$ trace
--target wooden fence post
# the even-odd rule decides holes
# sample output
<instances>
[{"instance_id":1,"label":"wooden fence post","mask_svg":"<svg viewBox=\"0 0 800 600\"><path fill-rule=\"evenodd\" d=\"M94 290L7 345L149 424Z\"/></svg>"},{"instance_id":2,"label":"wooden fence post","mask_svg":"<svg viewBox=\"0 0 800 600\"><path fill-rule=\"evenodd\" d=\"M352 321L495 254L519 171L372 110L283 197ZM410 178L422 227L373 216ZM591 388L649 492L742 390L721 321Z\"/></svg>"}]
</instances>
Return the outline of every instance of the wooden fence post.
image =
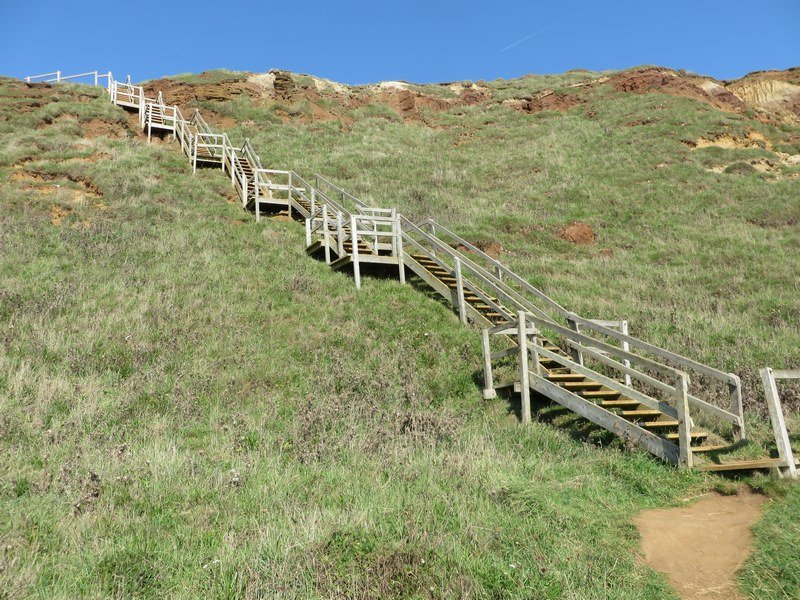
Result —
<instances>
[{"instance_id":1,"label":"wooden fence post","mask_svg":"<svg viewBox=\"0 0 800 600\"><path fill-rule=\"evenodd\" d=\"M574 362L575 362L582 366L584 365L582 352L578 348L570 347L570 353ZM571 316L567 316L567 321L570 328L576 333L580 333L580 325Z\"/></svg>"},{"instance_id":2,"label":"wooden fence post","mask_svg":"<svg viewBox=\"0 0 800 600\"><path fill-rule=\"evenodd\" d=\"M259 168L256 166L254 170L254 206L256 214L256 222L258 223L260 220L260 181Z\"/></svg>"},{"instance_id":3,"label":"wooden fence post","mask_svg":"<svg viewBox=\"0 0 800 600\"><path fill-rule=\"evenodd\" d=\"M352 247L351 251L352 255L353 269L356 288L360 289L361 285L359 259L358 249L357 226L356 216L351 214L351 231Z\"/></svg>"},{"instance_id":4,"label":"wooden fence post","mask_svg":"<svg viewBox=\"0 0 800 600\"><path fill-rule=\"evenodd\" d=\"M620 321L620 331L625 335L629 335L628 322L629 320L625 319ZM632 387L632 379L629 373L624 373L624 380L626 387ZM627 353L630 349L629 343L626 341L622 341L622 349ZM632 365L628 359L624 359L624 366L629 367Z\"/></svg>"},{"instance_id":5,"label":"wooden fence post","mask_svg":"<svg viewBox=\"0 0 800 600\"><path fill-rule=\"evenodd\" d=\"M687 468L691 468L693 463L691 444L691 420L689 412L688 393L689 380L688 375L681 373L677 378L675 387L676 401L676 407L678 414L679 456L680 466Z\"/></svg>"},{"instance_id":6,"label":"wooden fence post","mask_svg":"<svg viewBox=\"0 0 800 600\"><path fill-rule=\"evenodd\" d=\"M736 441L740 441L745 439L745 428L743 410L743 400L741 382L738 376L731 373L730 375L735 382L727 384L731 406L731 411L739 417L738 423L734 424L734 430L733 434Z\"/></svg>"},{"instance_id":7,"label":"wooden fence post","mask_svg":"<svg viewBox=\"0 0 800 600\"><path fill-rule=\"evenodd\" d=\"M462 272L461 271L461 263L460 259L456 257L454 260L455 265L455 269L457 300L457 306L460 320L463 324L467 322L466 307L464 292Z\"/></svg>"},{"instance_id":8,"label":"wooden fence post","mask_svg":"<svg viewBox=\"0 0 800 600\"><path fill-rule=\"evenodd\" d=\"M525 316L524 311L518 311L518 318L519 369L521 390L521 412L523 424L529 424L531 420L530 387L529 372L529 361L526 329Z\"/></svg>"},{"instance_id":9,"label":"wooden fence post","mask_svg":"<svg viewBox=\"0 0 800 600\"><path fill-rule=\"evenodd\" d=\"M484 328L482 331L482 347L483 355L484 379L483 400L489 400L497 397L497 393L494 388L492 366L490 340L490 333L488 328Z\"/></svg>"},{"instance_id":10,"label":"wooden fence post","mask_svg":"<svg viewBox=\"0 0 800 600\"><path fill-rule=\"evenodd\" d=\"M776 382L772 369L768 367L760 370L774 435L780 459L787 465L779 471L782 476L797 478L797 471L794 457L784 418Z\"/></svg>"},{"instance_id":11,"label":"wooden fence post","mask_svg":"<svg viewBox=\"0 0 800 600\"><path fill-rule=\"evenodd\" d=\"M343 217L342 213L337 210L337 253L339 258L344 257L344 230Z\"/></svg>"},{"instance_id":12,"label":"wooden fence post","mask_svg":"<svg viewBox=\"0 0 800 600\"><path fill-rule=\"evenodd\" d=\"M292 203L293 195L292 191L293 185L293 181L292 172L290 171L288 175L288 179L287 210L288 217L291 218L292 216Z\"/></svg>"},{"instance_id":13,"label":"wooden fence post","mask_svg":"<svg viewBox=\"0 0 800 600\"><path fill-rule=\"evenodd\" d=\"M311 244L311 217L305 219L306 244L308 248Z\"/></svg>"},{"instance_id":14,"label":"wooden fence post","mask_svg":"<svg viewBox=\"0 0 800 600\"><path fill-rule=\"evenodd\" d=\"M396 216L394 221L395 225L395 233L396 237L398 265L399 277L401 284L405 284L406 280L404 264L404 252L402 234L402 228L399 216Z\"/></svg>"},{"instance_id":15,"label":"wooden fence post","mask_svg":"<svg viewBox=\"0 0 800 600\"><path fill-rule=\"evenodd\" d=\"M327 205L323 203L322 207L323 219L323 238L325 257L326 264L331 264L330 247L329 219L328 216Z\"/></svg>"}]
</instances>

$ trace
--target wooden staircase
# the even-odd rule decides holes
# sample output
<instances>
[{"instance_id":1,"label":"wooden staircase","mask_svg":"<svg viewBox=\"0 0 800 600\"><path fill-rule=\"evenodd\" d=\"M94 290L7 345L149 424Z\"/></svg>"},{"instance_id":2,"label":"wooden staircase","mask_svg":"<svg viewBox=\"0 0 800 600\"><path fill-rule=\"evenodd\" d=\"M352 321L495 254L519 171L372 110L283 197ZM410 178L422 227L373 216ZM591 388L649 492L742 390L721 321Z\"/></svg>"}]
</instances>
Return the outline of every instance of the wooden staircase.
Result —
<instances>
[{"instance_id":1,"label":"wooden staircase","mask_svg":"<svg viewBox=\"0 0 800 600\"><path fill-rule=\"evenodd\" d=\"M289 215L305 218L307 253L324 253L327 262L336 270L352 264L356 287L360 286L360 264L370 262L397 265L401 282L408 268L454 306L463 322L471 321L482 326L485 396L508 384L493 385L492 361L517 356L520 378L511 384L523 397L523 422L530 419L529 393L536 392L600 426L636 444L665 461L703 470L729 470L787 467L787 457L742 461L704 461L703 455L725 453L745 438L739 378L610 329L604 324L572 314L515 273L431 219L418 226L393 210L376 208L361 201L317 174L314 186L292 171L266 170L247 139L241 147L232 144L226 133L214 133L197 110L191 119L184 118L178 106L166 106L162 97L147 98L142 87L116 81L108 72L108 90L112 103L139 113L142 129L171 131L196 170L199 163L216 164L229 175L245 209L254 210L258 219L263 207L282 208ZM689 376L681 370L698 372L726 384L731 394L731 410L723 409L692 394ZM689 408L732 424L735 438L733 443L704 428L695 427ZM490 345L492 338L505 340L506 349L492 352ZM652 388L665 395L666 399L640 390ZM646 383L642 389L634 386L633 379ZM588 368L588 360L604 368ZM612 377L605 374L609 369L618 373ZM565 319L569 327L557 324Z\"/></svg>"}]
</instances>

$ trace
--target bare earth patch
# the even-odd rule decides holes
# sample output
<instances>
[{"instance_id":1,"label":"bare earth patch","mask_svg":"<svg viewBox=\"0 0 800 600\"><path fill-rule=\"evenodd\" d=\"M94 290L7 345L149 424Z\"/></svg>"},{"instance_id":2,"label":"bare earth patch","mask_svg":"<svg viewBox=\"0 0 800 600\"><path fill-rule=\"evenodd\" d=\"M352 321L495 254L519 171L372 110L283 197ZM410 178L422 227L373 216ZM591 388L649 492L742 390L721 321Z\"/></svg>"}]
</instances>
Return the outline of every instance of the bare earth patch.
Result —
<instances>
[{"instance_id":1,"label":"bare earth patch","mask_svg":"<svg viewBox=\"0 0 800 600\"><path fill-rule=\"evenodd\" d=\"M84 137L89 138L104 137L114 139L120 139L126 137L126 133L125 129L121 123L114 122L97 118L81 123L81 130Z\"/></svg>"},{"instance_id":2,"label":"bare earth patch","mask_svg":"<svg viewBox=\"0 0 800 600\"><path fill-rule=\"evenodd\" d=\"M713 493L690 505L684 507L643 511L634 520L642 536L642 546L647 564L656 570L666 574L670 583L682 598L690 600L733 600L744 598L736 586L735 575L751 551L751 537L750 528L760 516L766 497L741 490L737 495L725 496Z\"/></svg>"},{"instance_id":3,"label":"bare earth patch","mask_svg":"<svg viewBox=\"0 0 800 600\"><path fill-rule=\"evenodd\" d=\"M558 237L566 241L579 245L586 245L593 244L596 239L596 235L592 228L587 223L575 222L561 229L558 233Z\"/></svg>"}]
</instances>

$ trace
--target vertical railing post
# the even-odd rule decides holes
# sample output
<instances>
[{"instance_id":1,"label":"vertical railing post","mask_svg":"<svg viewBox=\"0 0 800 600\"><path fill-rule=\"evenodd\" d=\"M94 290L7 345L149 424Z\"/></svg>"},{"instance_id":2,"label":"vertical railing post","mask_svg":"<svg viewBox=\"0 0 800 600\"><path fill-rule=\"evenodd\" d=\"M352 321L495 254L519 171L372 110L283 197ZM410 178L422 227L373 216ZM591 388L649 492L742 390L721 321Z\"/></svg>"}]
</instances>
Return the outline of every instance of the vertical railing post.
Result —
<instances>
[{"instance_id":1,"label":"vertical railing post","mask_svg":"<svg viewBox=\"0 0 800 600\"><path fill-rule=\"evenodd\" d=\"M625 319L620 321L620 330L625 336L629 335L628 322L629 320ZM632 379L630 373L624 373L624 380L626 387L632 387ZM628 341L622 341L622 348L624 352L629 352L630 348ZM625 358L624 363L625 366L630 368L631 364L629 360Z\"/></svg>"},{"instance_id":2,"label":"vertical railing post","mask_svg":"<svg viewBox=\"0 0 800 600\"><path fill-rule=\"evenodd\" d=\"M312 217L309 217L305 219L306 242L306 247L309 247L311 244L311 221ZM312 215L313 217L313 212Z\"/></svg>"},{"instance_id":3,"label":"vertical railing post","mask_svg":"<svg viewBox=\"0 0 800 600\"><path fill-rule=\"evenodd\" d=\"M56 81L59 82L60 82L61 78L61 72L60 70L56 72L57 78L56 76Z\"/></svg>"},{"instance_id":4,"label":"vertical railing post","mask_svg":"<svg viewBox=\"0 0 800 600\"><path fill-rule=\"evenodd\" d=\"M679 465L686 468L691 468L693 464L693 459L691 445L691 420L689 411L688 394L689 376L681 372L676 381L675 389L676 399L676 406L678 417Z\"/></svg>"},{"instance_id":5,"label":"vertical railing post","mask_svg":"<svg viewBox=\"0 0 800 600\"><path fill-rule=\"evenodd\" d=\"M112 73L110 70L107 74L107 83L109 94L111 93L112 85Z\"/></svg>"},{"instance_id":6,"label":"vertical railing post","mask_svg":"<svg viewBox=\"0 0 800 600\"><path fill-rule=\"evenodd\" d=\"M256 222L258 223L260 220L260 181L259 168L256 166L254 170L254 206L256 214Z\"/></svg>"},{"instance_id":7,"label":"vertical railing post","mask_svg":"<svg viewBox=\"0 0 800 600\"><path fill-rule=\"evenodd\" d=\"M323 203L322 207L323 219L323 238L325 258L326 264L331 264L330 245L329 219L328 217L327 205Z\"/></svg>"},{"instance_id":8,"label":"vertical railing post","mask_svg":"<svg viewBox=\"0 0 800 600\"><path fill-rule=\"evenodd\" d=\"M288 176L288 180L287 213L289 218L293 217L292 216L293 185L293 179L292 174L294 173L290 170Z\"/></svg>"},{"instance_id":9,"label":"vertical railing post","mask_svg":"<svg viewBox=\"0 0 800 600\"><path fill-rule=\"evenodd\" d=\"M531 420L530 387L529 372L529 365L528 342L526 330L526 323L524 311L518 311L518 334L519 356L519 366L521 401L521 415L523 424L529 424Z\"/></svg>"},{"instance_id":10,"label":"vertical railing post","mask_svg":"<svg viewBox=\"0 0 800 600\"><path fill-rule=\"evenodd\" d=\"M312 187L310 193L310 210L312 215L313 215L315 211L316 201L316 188Z\"/></svg>"},{"instance_id":11,"label":"vertical railing post","mask_svg":"<svg viewBox=\"0 0 800 600\"><path fill-rule=\"evenodd\" d=\"M797 470L789 437L776 383L772 368L768 367L760 370L771 422L779 456L786 466L778 469L782 476L797 478Z\"/></svg>"},{"instance_id":12,"label":"vertical railing post","mask_svg":"<svg viewBox=\"0 0 800 600\"><path fill-rule=\"evenodd\" d=\"M344 257L344 230L343 217L342 213L337 211L337 253L339 258Z\"/></svg>"},{"instance_id":13,"label":"vertical railing post","mask_svg":"<svg viewBox=\"0 0 800 600\"><path fill-rule=\"evenodd\" d=\"M574 362L578 363L580 365L584 365L583 358L583 354L578 348L572 347L570 349L570 353ZM569 316L568 315L567 320L570 329L577 333L580 333L580 327L576 320Z\"/></svg>"},{"instance_id":14,"label":"vertical railing post","mask_svg":"<svg viewBox=\"0 0 800 600\"><path fill-rule=\"evenodd\" d=\"M455 266L456 289L457 297L457 306L460 320L463 324L467 322L466 307L463 284L463 279L461 269L461 263L460 259L456 257L454 260Z\"/></svg>"},{"instance_id":15,"label":"vertical railing post","mask_svg":"<svg viewBox=\"0 0 800 600\"><path fill-rule=\"evenodd\" d=\"M533 356L534 373L538 376L543 376L543 368L541 362L541 356L538 349L541 344L539 334L534 325L532 323L533 332L531 336L530 352Z\"/></svg>"},{"instance_id":16,"label":"vertical railing post","mask_svg":"<svg viewBox=\"0 0 800 600\"><path fill-rule=\"evenodd\" d=\"M228 152L230 163L231 186L235 181L235 174L236 154L235 150L232 146Z\"/></svg>"},{"instance_id":17,"label":"vertical railing post","mask_svg":"<svg viewBox=\"0 0 800 600\"><path fill-rule=\"evenodd\" d=\"M401 284L406 283L405 269L404 264L404 251L402 235L402 227L399 216L397 215L394 222L395 226L396 245L398 262L399 277Z\"/></svg>"},{"instance_id":18,"label":"vertical railing post","mask_svg":"<svg viewBox=\"0 0 800 600\"><path fill-rule=\"evenodd\" d=\"M740 378L736 374L728 374L733 378L733 382L727 384L731 407L731 412L738 416L738 422L734 424L734 430L733 434L736 441L740 441L745 439L745 429L743 409L743 398Z\"/></svg>"},{"instance_id":19,"label":"vertical railing post","mask_svg":"<svg viewBox=\"0 0 800 600\"><path fill-rule=\"evenodd\" d=\"M192 163L193 167L192 170L193 174L196 174L197 167L198 145L199 133L193 137L192 159Z\"/></svg>"},{"instance_id":20,"label":"vertical railing post","mask_svg":"<svg viewBox=\"0 0 800 600\"><path fill-rule=\"evenodd\" d=\"M98 86L98 72L96 71L94 71L94 86Z\"/></svg>"},{"instance_id":21,"label":"vertical railing post","mask_svg":"<svg viewBox=\"0 0 800 600\"><path fill-rule=\"evenodd\" d=\"M497 397L497 393L494 386L491 355L490 338L490 333L488 328L484 328L482 331L482 345L484 376L483 400L489 400Z\"/></svg>"},{"instance_id":22,"label":"vertical railing post","mask_svg":"<svg viewBox=\"0 0 800 600\"><path fill-rule=\"evenodd\" d=\"M248 190L249 188L247 179L243 168L240 175L240 187L242 195L242 200L243 208L246 208L248 196Z\"/></svg>"},{"instance_id":23,"label":"vertical railing post","mask_svg":"<svg viewBox=\"0 0 800 600\"><path fill-rule=\"evenodd\" d=\"M359 290L361 286L359 260L357 230L357 221L355 215L351 215L351 222L352 256L354 276L356 287Z\"/></svg>"}]
</instances>

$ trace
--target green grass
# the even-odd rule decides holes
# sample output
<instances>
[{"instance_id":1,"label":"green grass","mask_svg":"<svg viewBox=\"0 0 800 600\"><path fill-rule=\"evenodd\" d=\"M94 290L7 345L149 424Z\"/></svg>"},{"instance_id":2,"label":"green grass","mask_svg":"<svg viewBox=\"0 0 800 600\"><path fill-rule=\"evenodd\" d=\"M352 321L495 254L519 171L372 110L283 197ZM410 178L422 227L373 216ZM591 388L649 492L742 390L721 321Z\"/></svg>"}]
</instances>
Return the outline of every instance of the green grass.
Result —
<instances>
[{"instance_id":1,"label":"green grass","mask_svg":"<svg viewBox=\"0 0 800 600\"><path fill-rule=\"evenodd\" d=\"M507 400L481 401L479 339L443 304L389 278L369 278L357 294L349 277L305 256L302 226L274 220L257 225L230 200L229 182L214 169L191 173L173 144L147 146L140 138L78 140L72 121L46 122L53 113L125 119L101 97L78 103L67 86L56 90L60 100L20 113L21 92L2 82L0 96L0 382L0 595L7 597L416 597L673 598L664 578L641 563L632 515L645 508L669 505L719 484L719 479L678 471L609 440L538 422L522 429ZM591 316L631 318L635 334L737 372L799 362L795 292L797 225L782 223L796 196L798 181L706 172L721 154L715 149L691 151L679 141L732 127L753 127L788 141L787 133L671 98L644 96L598 101L592 118L580 107L565 114L522 115L496 105L436 115L442 130L362 116L348 129L334 124L278 125L261 121L243 128L270 166L328 173L349 190L418 218L432 216L473 238L500 240L506 261L567 306ZM741 578L752 597L778 598L797 595L796 531L778 526L797 519L800 501L795 489L772 507L756 530L757 549ZM103 198L78 200L50 182L30 185L11 176L28 157L22 168L92 180ZM554 237L557 227L580 218L599 232L598 246L576 249ZM623 124L653 112L659 119L650 125L626 128ZM60 227L51 224L53 204L69 210ZM749 406L758 402L752 377L747 379ZM470 144L452 145L462 131L476 136ZM723 158L760 156L761 150L741 150ZM80 160L99 152L112 158L96 162ZM776 226L752 225L751 219L772 219Z\"/></svg>"}]
</instances>

